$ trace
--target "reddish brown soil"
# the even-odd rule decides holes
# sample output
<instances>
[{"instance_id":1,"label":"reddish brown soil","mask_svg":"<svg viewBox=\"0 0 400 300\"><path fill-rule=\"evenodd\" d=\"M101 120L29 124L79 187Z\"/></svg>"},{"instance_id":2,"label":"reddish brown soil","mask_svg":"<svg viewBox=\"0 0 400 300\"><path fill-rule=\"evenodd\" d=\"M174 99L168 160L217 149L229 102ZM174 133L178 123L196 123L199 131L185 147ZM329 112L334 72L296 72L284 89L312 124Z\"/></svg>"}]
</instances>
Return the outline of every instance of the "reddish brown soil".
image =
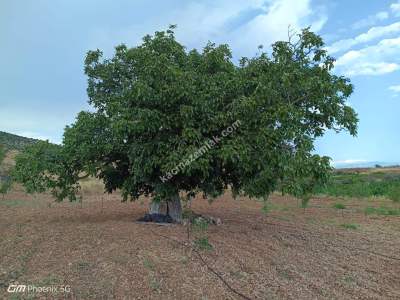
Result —
<instances>
[{"instance_id":1,"label":"reddish brown soil","mask_svg":"<svg viewBox=\"0 0 400 300\"><path fill-rule=\"evenodd\" d=\"M162 226L134 223L145 212L147 203L120 203L117 195L104 196L104 209L101 203L102 194L86 196L82 209L79 204L54 203L48 195L39 195L36 199L21 192L14 192L0 203L0 299L29 299L198 299L241 299L225 286L199 259L196 254L186 247L158 235L165 235L181 241L186 241L186 228L180 225ZM336 199L320 198L311 200L311 206L303 212L294 199L277 196L272 196L273 210L265 216L261 211L261 203L248 199L233 200L228 194L211 204L199 198L194 201L193 207L196 212L221 218L224 223L220 226L210 226L206 234L214 249L200 251L208 264L213 268L234 288L252 299L400 299L400 217L365 216L361 209L367 205L381 205L380 200L342 200L349 208L342 214L331 208ZM7 293L7 287L12 283L41 286L68 285L72 288L70 293ZM346 223L358 224L358 229L346 229L339 225Z\"/></svg>"}]
</instances>

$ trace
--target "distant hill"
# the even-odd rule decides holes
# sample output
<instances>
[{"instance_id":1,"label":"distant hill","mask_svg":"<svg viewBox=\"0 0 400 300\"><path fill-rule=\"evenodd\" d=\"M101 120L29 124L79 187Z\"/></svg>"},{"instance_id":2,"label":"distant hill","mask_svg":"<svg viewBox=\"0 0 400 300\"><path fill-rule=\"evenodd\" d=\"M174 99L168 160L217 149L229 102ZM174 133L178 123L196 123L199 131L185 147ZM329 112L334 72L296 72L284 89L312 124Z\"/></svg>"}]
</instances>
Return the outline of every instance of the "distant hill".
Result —
<instances>
[{"instance_id":1,"label":"distant hill","mask_svg":"<svg viewBox=\"0 0 400 300\"><path fill-rule=\"evenodd\" d=\"M21 150L25 147L32 144L33 144L39 141L38 140L30 138L20 136L1 131L0 132L0 145L2 145L8 150Z\"/></svg>"}]
</instances>

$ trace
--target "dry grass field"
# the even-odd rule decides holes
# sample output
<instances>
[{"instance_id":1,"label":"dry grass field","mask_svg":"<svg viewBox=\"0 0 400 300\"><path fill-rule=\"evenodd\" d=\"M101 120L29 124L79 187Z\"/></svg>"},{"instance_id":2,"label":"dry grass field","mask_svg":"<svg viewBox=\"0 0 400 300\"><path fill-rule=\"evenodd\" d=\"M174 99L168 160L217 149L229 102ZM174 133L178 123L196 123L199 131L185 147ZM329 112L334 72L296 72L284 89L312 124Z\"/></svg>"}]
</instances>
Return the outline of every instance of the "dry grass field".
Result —
<instances>
[{"instance_id":1,"label":"dry grass field","mask_svg":"<svg viewBox=\"0 0 400 300\"><path fill-rule=\"evenodd\" d=\"M121 203L118 195L102 195L100 186L93 182L87 182L83 190L83 203L55 203L48 194L30 196L17 189L0 202L0 299L240 299L213 273L207 268L187 241L186 227L182 225L159 226L154 224L140 224L135 221L146 212L148 201ZM223 224L219 226L209 225L206 234L212 249L199 251L206 262L233 288L251 299L400 299L400 217L364 213L365 207L397 207L390 201L382 198L360 199L340 199L346 208L340 211L332 207L339 199L325 197L311 199L308 209L299 208L296 199L274 195L271 200L268 214L263 214L261 202L242 198L234 200L228 193L211 204L199 197L193 203L193 209L199 213L221 218ZM70 293L41 292L7 293L10 283L39 286L70 286Z\"/></svg>"}]
</instances>

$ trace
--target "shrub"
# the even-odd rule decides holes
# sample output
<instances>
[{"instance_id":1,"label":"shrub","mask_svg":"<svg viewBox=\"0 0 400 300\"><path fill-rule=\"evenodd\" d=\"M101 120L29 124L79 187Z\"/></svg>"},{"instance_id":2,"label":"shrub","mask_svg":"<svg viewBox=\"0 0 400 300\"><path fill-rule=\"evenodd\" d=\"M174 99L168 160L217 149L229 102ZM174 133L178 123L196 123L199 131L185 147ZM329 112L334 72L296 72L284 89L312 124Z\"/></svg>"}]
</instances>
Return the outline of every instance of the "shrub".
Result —
<instances>
[{"instance_id":1,"label":"shrub","mask_svg":"<svg viewBox=\"0 0 400 300\"><path fill-rule=\"evenodd\" d=\"M6 193L7 194L11 188L12 184L11 180L7 180L3 182L0 182L0 194L2 194L2 199L4 199Z\"/></svg>"}]
</instances>

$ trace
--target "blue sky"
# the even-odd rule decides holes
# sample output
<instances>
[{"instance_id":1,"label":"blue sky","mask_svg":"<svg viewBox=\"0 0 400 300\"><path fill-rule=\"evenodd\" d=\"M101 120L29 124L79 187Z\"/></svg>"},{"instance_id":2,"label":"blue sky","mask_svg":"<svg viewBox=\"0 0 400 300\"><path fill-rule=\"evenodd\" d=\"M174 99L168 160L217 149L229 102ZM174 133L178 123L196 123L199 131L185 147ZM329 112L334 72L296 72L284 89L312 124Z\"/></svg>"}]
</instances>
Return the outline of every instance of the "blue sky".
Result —
<instances>
[{"instance_id":1,"label":"blue sky","mask_svg":"<svg viewBox=\"0 0 400 300\"><path fill-rule=\"evenodd\" d=\"M0 130L37 138L41 138L60 143L65 125L72 123L79 110L88 109L86 93L86 79L83 73L83 61L86 51L100 48L108 56L112 55L114 46L121 43L131 46L137 45L144 34L164 29L170 24L178 24L177 38L189 48L201 48L208 40L230 44L236 58L254 55L259 44L267 46L276 40L286 39L289 24L293 30L309 26L324 37L329 51L337 60L335 72L349 76L356 88L349 102L360 115L359 132L357 139L344 134L329 133L317 142L317 152L332 157L335 162L372 161L400 162L400 0L329 0L250 0L246 1L222 0L193 1L187 0L133 1L75 0L0 0Z\"/></svg>"}]
</instances>

